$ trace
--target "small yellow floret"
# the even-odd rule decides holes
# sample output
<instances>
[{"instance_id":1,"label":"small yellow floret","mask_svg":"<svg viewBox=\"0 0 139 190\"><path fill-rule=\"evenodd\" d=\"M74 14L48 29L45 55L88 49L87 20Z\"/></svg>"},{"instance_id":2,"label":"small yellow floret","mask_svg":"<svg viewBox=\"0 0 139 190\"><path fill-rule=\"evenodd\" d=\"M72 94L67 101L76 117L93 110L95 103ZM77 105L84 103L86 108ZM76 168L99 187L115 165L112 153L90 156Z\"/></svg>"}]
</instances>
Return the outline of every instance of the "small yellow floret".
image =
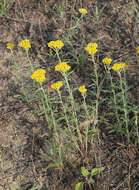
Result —
<instances>
[{"instance_id":1,"label":"small yellow floret","mask_svg":"<svg viewBox=\"0 0 139 190\"><path fill-rule=\"evenodd\" d=\"M85 87L85 85L83 85L78 88L78 89L81 93L85 93L87 90Z\"/></svg>"},{"instance_id":2,"label":"small yellow floret","mask_svg":"<svg viewBox=\"0 0 139 190\"><path fill-rule=\"evenodd\" d=\"M17 45L25 49L27 49L31 48L31 44L30 44L29 40L25 39L26 40L23 40Z\"/></svg>"},{"instance_id":3,"label":"small yellow floret","mask_svg":"<svg viewBox=\"0 0 139 190\"><path fill-rule=\"evenodd\" d=\"M48 44L48 47L53 48L54 46L54 41L50 41Z\"/></svg>"},{"instance_id":4,"label":"small yellow floret","mask_svg":"<svg viewBox=\"0 0 139 190\"><path fill-rule=\"evenodd\" d=\"M85 50L90 54L94 54L98 51L97 48L95 48L85 47Z\"/></svg>"},{"instance_id":5,"label":"small yellow floret","mask_svg":"<svg viewBox=\"0 0 139 190\"><path fill-rule=\"evenodd\" d=\"M82 14L87 14L87 10L84 8L79 8L79 12Z\"/></svg>"},{"instance_id":6,"label":"small yellow floret","mask_svg":"<svg viewBox=\"0 0 139 190\"><path fill-rule=\"evenodd\" d=\"M101 61L105 64L111 64L112 60L111 58L106 58L108 57L105 58Z\"/></svg>"},{"instance_id":7,"label":"small yellow floret","mask_svg":"<svg viewBox=\"0 0 139 190\"><path fill-rule=\"evenodd\" d=\"M87 47L92 48L98 48L98 44L96 43L89 43L88 42Z\"/></svg>"},{"instance_id":8,"label":"small yellow floret","mask_svg":"<svg viewBox=\"0 0 139 190\"><path fill-rule=\"evenodd\" d=\"M139 46L136 47L136 51L139 55Z\"/></svg>"},{"instance_id":9,"label":"small yellow floret","mask_svg":"<svg viewBox=\"0 0 139 190\"><path fill-rule=\"evenodd\" d=\"M128 65L123 62L121 62L118 64L114 64L112 67L113 70L118 71L123 68L129 67L127 66Z\"/></svg>"},{"instance_id":10,"label":"small yellow floret","mask_svg":"<svg viewBox=\"0 0 139 190\"><path fill-rule=\"evenodd\" d=\"M12 43L7 43L7 49L13 49L14 48L14 44Z\"/></svg>"},{"instance_id":11,"label":"small yellow floret","mask_svg":"<svg viewBox=\"0 0 139 190\"><path fill-rule=\"evenodd\" d=\"M56 40L58 41L51 41L48 43L48 47L53 48L58 48L59 49L63 47L64 45L64 43L60 40Z\"/></svg>"},{"instance_id":12,"label":"small yellow floret","mask_svg":"<svg viewBox=\"0 0 139 190\"><path fill-rule=\"evenodd\" d=\"M72 67L68 65L67 62L62 62L58 64L55 66L55 71L64 71L65 72L67 71Z\"/></svg>"},{"instance_id":13,"label":"small yellow floret","mask_svg":"<svg viewBox=\"0 0 139 190\"><path fill-rule=\"evenodd\" d=\"M62 81L58 81L58 82L52 84L51 87L51 88L56 89L58 89L63 86L63 82Z\"/></svg>"},{"instance_id":14,"label":"small yellow floret","mask_svg":"<svg viewBox=\"0 0 139 190\"><path fill-rule=\"evenodd\" d=\"M43 69L39 69L35 71L34 72L31 76L31 80L32 79L38 82L43 82L44 81L46 77L45 76L46 71Z\"/></svg>"},{"instance_id":15,"label":"small yellow floret","mask_svg":"<svg viewBox=\"0 0 139 190\"><path fill-rule=\"evenodd\" d=\"M98 48L98 44L96 43L88 43L88 44L85 48L86 51L90 54L94 54L98 51L97 46Z\"/></svg>"}]
</instances>

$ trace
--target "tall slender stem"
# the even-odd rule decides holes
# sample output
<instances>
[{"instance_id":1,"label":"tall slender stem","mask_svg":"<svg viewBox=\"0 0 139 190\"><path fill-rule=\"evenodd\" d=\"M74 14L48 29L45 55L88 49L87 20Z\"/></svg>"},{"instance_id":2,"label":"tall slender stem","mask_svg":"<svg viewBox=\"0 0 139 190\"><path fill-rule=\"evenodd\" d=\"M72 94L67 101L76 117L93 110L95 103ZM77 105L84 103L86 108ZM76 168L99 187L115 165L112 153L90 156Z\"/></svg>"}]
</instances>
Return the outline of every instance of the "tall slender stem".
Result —
<instances>
[{"instance_id":1,"label":"tall slender stem","mask_svg":"<svg viewBox=\"0 0 139 190\"><path fill-rule=\"evenodd\" d=\"M98 76L98 72L97 63L95 61L93 53L92 56L92 61L94 64L94 70L95 76L96 90L96 104L95 117L96 122L98 119L98 114L99 100L98 102L99 96L99 92L100 94L99 89L99 85Z\"/></svg>"},{"instance_id":2,"label":"tall slender stem","mask_svg":"<svg viewBox=\"0 0 139 190\"><path fill-rule=\"evenodd\" d=\"M126 130L128 141L129 143L130 139L130 134L128 128L128 119L129 121L128 117L127 106L127 102L124 89L123 87L123 83L122 78L120 70L118 73L120 78L120 86L122 93L123 106L125 107L123 107L124 111L125 121L126 126Z\"/></svg>"},{"instance_id":3,"label":"tall slender stem","mask_svg":"<svg viewBox=\"0 0 139 190\"><path fill-rule=\"evenodd\" d=\"M26 50L27 58L29 62L32 73L34 70L33 65L29 57L28 50L27 48Z\"/></svg>"},{"instance_id":4,"label":"tall slender stem","mask_svg":"<svg viewBox=\"0 0 139 190\"><path fill-rule=\"evenodd\" d=\"M90 117L87 107L85 97L86 99L85 94L81 95L83 96L84 102L83 103L86 114L86 119L87 117L88 121L90 121ZM88 123L86 127L85 125L85 134L86 132L85 137L85 144L86 150L86 154L87 156L88 146Z\"/></svg>"},{"instance_id":5,"label":"tall slender stem","mask_svg":"<svg viewBox=\"0 0 139 190\"><path fill-rule=\"evenodd\" d=\"M66 73L64 72L62 72L63 76L64 76L68 91L69 91L69 93L71 101L72 108L74 121L75 121L77 132L81 143L82 145L82 136L80 132L78 121L77 116L75 105L75 104L73 96L72 91L70 88Z\"/></svg>"},{"instance_id":6,"label":"tall slender stem","mask_svg":"<svg viewBox=\"0 0 139 190\"><path fill-rule=\"evenodd\" d=\"M68 119L67 113L65 112L67 112L62 100L61 94L59 90L58 88L58 91L57 89L60 100L61 103L64 111L66 121L68 128L69 131L72 139L76 147L81 154L82 156L82 153L78 145L76 138L71 129L69 120Z\"/></svg>"}]
</instances>

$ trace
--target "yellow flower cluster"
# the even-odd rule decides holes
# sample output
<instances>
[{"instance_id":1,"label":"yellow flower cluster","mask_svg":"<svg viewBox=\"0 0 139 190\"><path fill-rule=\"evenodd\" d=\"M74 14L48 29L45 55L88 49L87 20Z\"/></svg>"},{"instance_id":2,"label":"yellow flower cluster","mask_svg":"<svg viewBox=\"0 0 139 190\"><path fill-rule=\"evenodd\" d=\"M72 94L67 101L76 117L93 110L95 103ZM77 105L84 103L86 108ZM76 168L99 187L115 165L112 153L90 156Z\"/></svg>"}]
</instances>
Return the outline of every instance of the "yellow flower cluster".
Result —
<instances>
[{"instance_id":1,"label":"yellow flower cluster","mask_svg":"<svg viewBox=\"0 0 139 190\"><path fill-rule=\"evenodd\" d=\"M89 54L93 54L93 55L98 51L97 46L98 48L98 44L96 43L88 43L88 44L85 48L85 49Z\"/></svg>"},{"instance_id":2,"label":"yellow flower cluster","mask_svg":"<svg viewBox=\"0 0 139 190\"><path fill-rule=\"evenodd\" d=\"M139 46L136 47L136 51L139 55Z\"/></svg>"},{"instance_id":3,"label":"yellow flower cluster","mask_svg":"<svg viewBox=\"0 0 139 190\"><path fill-rule=\"evenodd\" d=\"M56 40L58 41L51 41L48 43L48 47L53 48L58 48L59 49L63 47L64 45L64 43L60 40Z\"/></svg>"},{"instance_id":4,"label":"yellow flower cluster","mask_svg":"<svg viewBox=\"0 0 139 190\"><path fill-rule=\"evenodd\" d=\"M14 48L14 44L12 43L7 43L7 49L13 50L12 49Z\"/></svg>"},{"instance_id":5,"label":"yellow flower cluster","mask_svg":"<svg viewBox=\"0 0 139 190\"><path fill-rule=\"evenodd\" d=\"M30 44L29 40L25 39L26 40L23 40L17 45L25 49L27 49L31 48L31 44Z\"/></svg>"},{"instance_id":6,"label":"yellow flower cluster","mask_svg":"<svg viewBox=\"0 0 139 190\"><path fill-rule=\"evenodd\" d=\"M58 82L52 84L51 87L51 88L56 89L58 89L63 86L63 82L62 81L58 81Z\"/></svg>"},{"instance_id":7,"label":"yellow flower cluster","mask_svg":"<svg viewBox=\"0 0 139 190\"><path fill-rule=\"evenodd\" d=\"M79 12L82 14L87 14L87 10L84 8L79 8Z\"/></svg>"},{"instance_id":8,"label":"yellow flower cluster","mask_svg":"<svg viewBox=\"0 0 139 190\"><path fill-rule=\"evenodd\" d=\"M81 93L85 93L87 90L85 87L85 85L83 85L78 88L78 89Z\"/></svg>"},{"instance_id":9,"label":"yellow flower cluster","mask_svg":"<svg viewBox=\"0 0 139 190\"><path fill-rule=\"evenodd\" d=\"M46 77L45 76L46 71L43 69L39 69L35 71L34 72L31 76L31 80L32 79L38 82L43 82L44 81Z\"/></svg>"},{"instance_id":10,"label":"yellow flower cluster","mask_svg":"<svg viewBox=\"0 0 139 190\"><path fill-rule=\"evenodd\" d=\"M65 72L67 71L72 67L68 65L67 62L62 62L58 64L55 66L55 71L64 71Z\"/></svg>"},{"instance_id":11,"label":"yellow flower cluster","mask_svg":"<svg viewBox=\"0 0 139 190\"><path fill-rule=\"evenodd\" d=\"M123 62L121 62L118 64L114 64L112 67L113 70L118 71L123 68L129 67L127 66L128 65Z\"/></svg>"},{"instance_id":12,"label":"yellow flower cluster","mask_svg":"<svg viewBox=\"0 0 139 190\"><path fill-rule=\"evenodd\" d=\"M105 64L111 64L112 60L113 59L107 57L105 58L101 61Z\"/></svg>"}]
</instances>

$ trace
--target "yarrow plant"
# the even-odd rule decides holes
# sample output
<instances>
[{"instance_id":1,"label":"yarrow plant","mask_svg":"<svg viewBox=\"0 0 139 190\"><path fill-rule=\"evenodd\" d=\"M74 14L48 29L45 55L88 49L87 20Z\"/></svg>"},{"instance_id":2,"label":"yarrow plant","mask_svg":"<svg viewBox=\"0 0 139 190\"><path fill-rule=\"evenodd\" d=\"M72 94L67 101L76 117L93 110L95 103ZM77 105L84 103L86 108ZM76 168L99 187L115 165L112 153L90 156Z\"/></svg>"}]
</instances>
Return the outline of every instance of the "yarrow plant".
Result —
<instances>
[{"instance_id":1,"label":"yarrow plant","mask_svg":"<svg viewBox=\"0 0 139 190\"><path fill-rule=\"evenodd\" d=\"M33 65L29 56L29 53L28 52L31 47L30 41L27 39L23 40L21 40L18 44L18 46L24 48L26 52L28 62L29 62L32 73L34 70L34 69Z\"/></svg>"},{"instance_id":2,"label":"yarrow plant","mask_svg":"<svg viewBox=\"0 0 139 190\"><path fill-rule=\"evenodd\" d=\"M126 92L128 91L127 88L127 86L125 74L125 70L123 70L129 66L126 63L122 62L118 63L117 63L112 66L112 69L118 73L120 80L120 87L122 94L123 108L124 114L124 118L126 130L127 138L128 138L128 142L130 141L130 137L129 128L128 129L129 125L128 111L127 104L127 96ZM122 75L121 72L124 71L124 76L122 79Z\"/></svg>"},{"instance_id":3,"label":"yarrow plant","mask_svg":"<svg viewBox=\"0 0 139 190\"><path fill-rule=\"evenodd\" d=\"M110 65L112 62L113 61L112 58L104 57L106 58L102 59L102 63L104 63L104 67L106 71L106 72L108 75L110 79L110 85L111 83L110 90L111 88L110 92L111 94L111 90L113 95L112 101L109 102L113 105L111 106L114 107L115 114L117 119L118 125L118 130L116 128L117 132L119 129L120 132L121 127L120 129L121 124L119 116L117 106L118 108L116 94L115 90L115 86L113 82L113 78L111 73L111 69L112 69Z\"/></svg>"},{"instance_id":4,"label":"yarrow plant","mask_svg":"<svg viewBox=\"0 0 139 190\"><path fill-rule=\"evenodd\" d=\"M42 114L46 121L46 126L48 129L48 133L52 134L52 140L50 136L50 146L48 150L48 160L52 162L48 167L64 168L64 158L68 159L68 155L74 151L79 153L88 165L89 146L88 145L93 142L94 133L98 134L93 131L98 131L99 121L101 122L101 113L100 109L102 105L104 100L101 101L100 94L102 89L101 80L101 75L99 75L99 56L96 57L96 53L98 52L98 44L90 42L86 46L83 50L87 51L89 55L89 62L91 57L92 64L91 81L92 82L90 86L94 89L90 91L89 88L84 85L80 84L73 84L72 75L74 72L71 67L67 62L63 60L63 54L61 57L62 49L64 44L60 39L55 41L51 41L47 44L50 49L55 53L58 64L54 67L54 71L59 72L58 76L61 76L61 81L60 79L56 82L52 83L47 80L47 74L45 69L35 69L31 63L31 71L30 78L34 81L30 84L34 86L30 91L33 97L28 101L29 103L35 101L35 104L38 100L38 108L37 112L40 117ZM114 120L118 119L117 120L119 125L123 126L123 120L124 120L126 135L128 136L128 140L130 139L129 128L128 130L129 124L127 98L127 91L125 79L123 74L124 70L127 66L124 62L116 63L111 67L112 59L111 57L106 57L100 62L104 63L104 66L110 78L111 83L110 94L107 90L106 96L113 93L114 101L116 113L116 116L114 115ZM120 78L119 83L118 93L121 92L122 96L117 101L117 96L114 84L115 82L112 77L112 74L116 71ZM28 51L31 46L29 40L22 40L18 45L26 50L28 58ZM11 43L7 44L7 48L11 50L15 46ZM45 82L50 84L49 91L51 87L51 91L48 92L48 89L44 83ZM76 93L78 90L81 94L81 96L77 97ZM92 98L89 101L88 96L89 92ZM121 116L116 118L118 116L119 112L122 113L122 118ZM120 102L121 109L119 109L118 104ZM109 107L110 100L108 103L108 109ZM105 97L105 91L103 91L104 95ZM108 99L106 97L106 102Z\"/></svg>"},{"instance_id":5,"label":"yarrow plant","mask_svg":"<svg viewBox=\"0 0 139 190\"><path fill-rule=\"evenodd\" d=\"M52 127L50 126L52 125L54 129L54 135L55 143L54 141L53 146L58 148L58 162L55 163L55 167L58 167L61 171L63 167L62 152L62 148L60 140L61 137L59 136L57 128L57 123L55 118L53 109L52 108L50 99L47 92L44 88L42 83L45 81L46 77L45 75L46 71L43 69L39 69L35 71L34 71L32 75L30 77L31 79L36 81L36 82L40 84L38 85L37 86L36 92L40 93L39 94L40 100L42 105L43 111L44 114L47 122L48 127L51 131ZM53 83L51 86L51 88L55 88L55 89L59 90L59 89L63 84L63 82L61 81L56 82L58 83Z\"/></svg>"},{"instance_id":6,"label":"yarrow plant","mask_svg":"<svg viewBox=\"0 0 139 190\"><path fill-rule=\"evenodd\" d=\"M74 120L72 121L76 127L76 128L81 145L82 143L82 136L79 129L79 125L76 111L75 102L73 95L73 94L72 90L69 84L68 73L67 73L71 68L72 67L68 65L67 62L62 62L57 48L54 48L55 51L58 58L60 62L55 67L55 71L60 71L62 75L64 78L65 83L64 83L67 90L69 94L70 101L72 109L72 112L71 110ZM76 147L81 154L82 154L82 153L79 147L75 136L71 130L70 128L71 125L68 118L67 113L67 112L63 103L59 89L57 89L60 99L65 115L65 117L68 127L68 129L71 135L72 140L75 142ZM54 42L49 42L51 43L47 45L51 48L54 47ZM62 41L62 43L60 42L61 46L62 44L61 48L64 45Z\"/></svg>"},{"instance_id":7,"label":"yarrow plant","mask_svg":"<svg viewBox=\"0 0 139 190\"><path fill-rule=\"evenodd\" d=\"M13 43L7 43L7 49L9 49L10 50L13 62L14 63L12 68L14 72L13 71L14 76L15 74L16 82L19 81L17 82L21 81L21 79L19 75L17 74L20 66L19 65L16 61L13 50L15 46L15 44Z\"/></svg>"},{"instance_id":8,"label":"yarrow plant","mask_svg":"<svg viewBox=\"0 0 139 190\"><path fill-rule=\"evenodd\" d=\"M49 48L53 49L56 53L57 56L59 60L60 63L61 61L59 54L59 50L64 46L64 44L61 40L57 40L55 41L51 41L47 44Z\"/></svg>"},{"instance_id":9,"label":"yarrow plant","mask_svg":"<svg viewBox=\"0 0 139 190\"><path fill-rule=\"evenodd\" d=\"M85 48L86 51L90 54L92 59L92 63L94 64L94 72L95 80L93 77L93 83L94 83L96 88L96 92L94 93L96 97L95 106L95 119L97 122L98 118L98 110L99 102L98 102L100 90L99 92L99 85L98 70L98 66L96 62L95 61L95 55L98 51L98 44L96 43L88 43L86 47Z\"/></svg>"},{"instance_id":10,"label":"yarrow plant","mask_svg":"<svg viewBox=\"0 0 139 190\"><path fill-rule=\"evenodd\" d=\"M87 90L85 86L86 85L83 85L78 88L78 89L81 94L83 98L83 104L85 112L85 116L86 120L91 121L90 115L88 109L86 102L86 94ZM84 137L85 141L85 160L87 164L88 162L88 136L89 128L89 124L86 124L85 127L85 131L84 129L85 135L85 139Z\"/></svg>"}]
</instances>

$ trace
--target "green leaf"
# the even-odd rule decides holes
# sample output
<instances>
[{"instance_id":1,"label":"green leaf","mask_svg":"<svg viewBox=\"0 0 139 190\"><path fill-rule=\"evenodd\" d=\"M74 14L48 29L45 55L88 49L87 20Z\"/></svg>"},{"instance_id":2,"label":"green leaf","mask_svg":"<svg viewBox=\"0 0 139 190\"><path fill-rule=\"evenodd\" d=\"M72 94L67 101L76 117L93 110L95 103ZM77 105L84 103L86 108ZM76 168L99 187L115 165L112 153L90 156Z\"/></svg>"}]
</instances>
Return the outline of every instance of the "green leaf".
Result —
<instances>
[{"instance_id":1,"label":"green leaf","mask_svg":"<svg viewBox=\"0 0 139 190\"><path fill-rule=\"evenodd\" d=\"M51 163L47 166L47 170L49 168L57 168L58 166L58 164L56 163Z\"/></svg>"},{"instance_id":2,"label":"green leaf","mask_svg":"<svg viewBox=\"0 0 139 190\"><path fill-rule=\"evenodd\" d=\"M88 180L90 184L94 185L95 182L94 179L91 178Z\"/></svg>"},{"instance_id":3,"label":"green leaf","mask_svg":"<svg viewBox=\"0 0 139 190\"><path fill-rule=\"evenodd\" d=\"M99 173L105 169L106 168L95 168L91 170L91 176L93 176Z\"/></svg>"},{"instance_id":4,"label":"green leaf","mask_svg":"<svg viewBox=\"0 0 139 190\"><path fill-rule=\"evenodd\" d=\"M76 184L75 189L76 190L82 190L83 188L84 182L80 182Z\"/></svg>"},{"instance_id":5,"label":"green leaf","mask_svg":"<svg viewBox=\"0 0 139 190\"><path fill-rule=\"evenodd\" d=\"M87 177L89 174L88 170L84 167L81 167L81 172L84 177Z\"/></svg>"}]
</instances>

